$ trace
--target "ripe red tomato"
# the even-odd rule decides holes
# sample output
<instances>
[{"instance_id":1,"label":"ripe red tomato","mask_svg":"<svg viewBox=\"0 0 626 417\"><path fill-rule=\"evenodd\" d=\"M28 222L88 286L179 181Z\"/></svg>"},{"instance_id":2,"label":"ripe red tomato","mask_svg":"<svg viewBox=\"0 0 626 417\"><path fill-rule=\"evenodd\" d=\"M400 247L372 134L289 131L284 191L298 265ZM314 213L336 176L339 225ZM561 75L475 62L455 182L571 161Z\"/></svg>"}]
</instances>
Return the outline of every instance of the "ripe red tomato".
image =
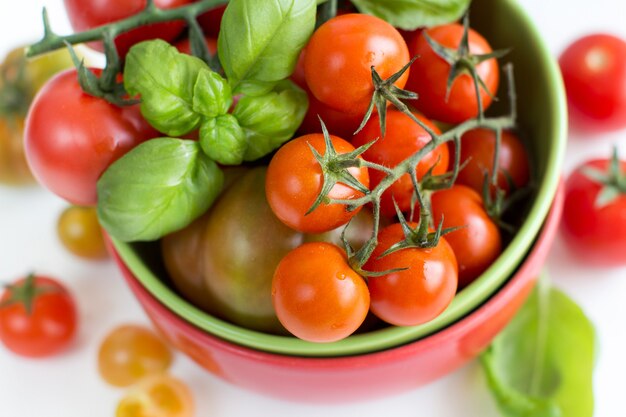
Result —
<instances>
[{"instance_id":1,"label":"ripe red tomato","mask_svg":"<svg viewBox=\"0 0 626 417\"><path fill-rule=\"evenodd\" d=\"M430 118L444 122L457 124L469 119L478 115L478 106L474 82L470 74L462 74L453 82L448 99L446 101L447 83L451 67L445 60L435 53L422 34L413 39L409 45L411 56L420 56L411 67L411 72L405 88L418 93L419 99L412 102L415 108ZM459 47L464 30L463 26L455 23L435 27L424 31L435 41L445 47L455 49ZM493 95L497 92L499 81L498 63L496 59L491 59L481 63L476 67L478 74ZM490 45L479 33L470 29L468 37L471 54L486 54L492 52ZM488 108L492 101L491 97L481 88L481 98L484 109Z\"/></svg>"},{"instance_id":2,"label":"ripe red tomato","mask_svg":"<svg viewBox=\"0 0 626 417\"><path fill-rule=\"evenodd\" d=\"M457 183L468 186L481 194L486 173L490 179L492 177L496 138L496 133L489 129L478 128L467 132L461 137L461 163L467 162L465 166L459 173ZM507 131L502 131L501 143L498 161L498 188L508 192L509 188L508 176L517 188L521 188L527 185L530 179L529 158L524 145L514 133Z\"/></svg>"},{"instance_id":3,"label":"ripe red tomato","mask_svg":"<svg viewBox=\"0 0 626 417\"><path fill-rule=\"evenodd\" d=\"M459 287L463 288L475 279L495 261L502 251L501 237L497 226L488 215L484 207L482 197L472 189L461 185L456 185L449 189L440 191L433 194L431 203L435 225L443 219L443 228L460 227L462 228L444 236L454 251L458 263L459 273Z\"/></svg>"},{"instance_id":4,"label":"ripe red tomato","mask_svg":"<svg viewBox=\"0 0 626 417\"><path fill-rule=\"evenodd\" d=\"M456 292L458 276L457 264L454 253L445 238L441 238L437 246L429 249L411 248L400 250L380 258L380 255L393 245L403 240L404 236L401 225L397 223L383 229L379 234L377 247L363 269L378 272L400 268L408 268L382 276L369 278L368 284L371 298L371 311L382 320L391 324L401 326L410 326L425 323L440 315L451 302Z\"/></svg>"},{"instance_id":5,"label":"ripe red tomato","mask_svg":"<svg viewBox=\"0 0 626 417\"><path fill-rule=\"evenodd\" d=\"M322 155L326 154L326 145L322 134L310 134L295 139L285 144L274 156L269 164L265 186L268 201L273 212L283 223L296 230L308 233L319 233L331 230L347 223L361 208L349 212L343 204L321 204L313 212L306 214L316 200L322 188L323 182L322 170L309 146L310 145ZM363 193L349 186L339 183L333 187L328 195L332 199L354 199L362 197ZM338 154L349 153L355 149L350 143L336 136L330 136L333 146ZM350 173L365 187L369 187L369 177L367 168L355 168L348 169Z\"/></svg>"},{"instance_id":6,"label":"ripe red tomato","mask_svg":"<svg viewBox=\"0 0 626 417\"><path fill-rule=\"evenodd\" d=\"M623 39L607 34L594 34L582 37L566 48L559 60L560 67L562 72L566 90L572 122L585 129L594 130L608 130L619 129L626 126L626 43Z\"/></svg>"},{"instance_id":7,"label":"ripe red tomato","mask_svg":"<svg viewBox=\"0 0 626 417\"><path fill-rule=\"evenodd\" d=\"M276 269L272 283L272 299L278 318L288 331L301 339L313 342L333 342L349 336L362 324L368 312L370 302L370 298L366 283L348 264L344 251L335 245L327 243L307 243L290 252L282 259Z\"/></svg>"},{"instance_id":8,"label":"ripe red tomato","mask_svg":"<svg viewBox=\"0 0 626 417\"><path fill-rule=\"evenodd\" d=\"M78 32L88 30L106 24L121 20L141 12L147 6L147 0L111 0L107 1L95 0L64 0L66 10L73 29ZM143 26L120 35L114 40L120 57L125 57L129 49L135 44L146 40L158 38L169 42L173 40L181 33L185 26L184 22L174 21ZM154 2L157 7L164 9L169 9L183 6L191 2L191 0L155 0ZM103 46L101 42L93 42L89 45L99 51L103 51Z\"/></svg>"},{"instance_id":9,"label":"ripe red tomato","mask_svg":"<svg viewBox=\"0 0 626 417\"><path fill-rule=\"evenodd\" d=\"M227 5L222 5L208 11L200 15L197 20L203 31L205 35L210 37L217 38L221 27L221 22ZM196 2L200 0L193 0Z\"/></svg>"},{"instance_id":10,"label":"ripe red tomato","mask_svg":"<svg viewBox=\"0 0 626 417\"><path fill-rule=\"evenodd\" d=\"M336 110L346 113L364 115L370 102L374 89L370 67L374 66L382 79L386 79L399 71L410 59L406 43L398 31L382 19L364 14L346 14L331 19L318 28L309 41L304 65L307 84L315 97L323 103ZM394 84L399 88L403 88L408 77L408 71Z\"/></svg>"},{"instance_id":11,"label":"ripe red tomato","mask_svg":"<svg viewBox=\"0 0 626 417\"><path fill-rule=\"evenodd\" d=\"M562 229L566 244L570 247L576 258L588 263L603 266L615 266L626 265L626 192L623 188L609 204L599 205L597 201L599 194L603 188L602 184L585 175L585 170L591 168L607 173L611 161L598 159L589 161L580 166L571 174L566 183L565 202L563 216ZM620 161L621 173L626 172L626 162Z\"/></svg>"},{"instance_id":12,"label":"ripe red tomato","mask_svg":"<svg viewBox=\"0 0 626 417\"><path fill-rule=\"evenodd\" d=\"M378 138L377 142L368 149L362 156L367 160L387 167L392 168L424 147L431 139L429 134L409 117L398 110L392 110L387 113L387 124L386 135L382 138L378 115L373 115L364 128L353 138L353 143L357 148ZM387 216L395 216L394 199L401 210L407 212L410 208L414 189L410 176L405 174L383 193L381 201L381 213ZM438 175L443 174L448 170L449 160L449 151L447 145L441 145L426 155L419 163L416 168L418 179L421 179L434 165L433 174ZM387 175L378 170L370 169L371 189L375 188ZM439 129L429 120L420 114L415 112L416 117L423 122L437 134L441 134Z\"/></svg>"},{"instance_id":13,"label":"ripe red tomato","mask_svg":"<svg viewBox=\"0 0 626 417\"><path fill-rule=\"evenodd\" d=\"M42 357L54 354L68 347L74 337L77 325L77 314L75 304L71 295L64 285L49 277L31 275L24 279L19 280L5 290L0 299L0 341L10 350L19 355L29 357Z\"/></svg>"},{"instance_id":14,"label":"ripe red tomato","mask_svg":"<svg viewBox=\"0 0 626 417\"><path fill-rule=\"evenodd\" d=\"M138 105L120 108L109 103L102 99L87 95L81 89L78 83L76 70L68 70L52 78L37 95L28 113L25 132L25 147L27 160L34 175L42 184L61 197L76 205L91 206L97 203L96 188L97 180L108 166L139 143L159 135L143 118Z\"/></svg>"}]
</instances>

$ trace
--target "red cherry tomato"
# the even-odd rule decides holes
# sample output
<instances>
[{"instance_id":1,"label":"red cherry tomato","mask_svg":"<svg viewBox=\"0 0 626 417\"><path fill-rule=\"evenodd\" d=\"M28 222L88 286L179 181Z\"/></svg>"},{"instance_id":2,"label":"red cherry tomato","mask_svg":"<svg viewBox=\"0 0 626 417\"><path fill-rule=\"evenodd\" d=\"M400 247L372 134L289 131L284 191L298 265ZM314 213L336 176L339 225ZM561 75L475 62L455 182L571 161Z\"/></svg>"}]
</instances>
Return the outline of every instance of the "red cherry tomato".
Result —
<instances>
[{"instance_id":1,"label":"red cherry tomato","mask_svg":"<svg viewBox=\"0 0 626 417\"><path fill-rule=\"evenodd\" d=\"M142 11L147 6L147 0L110 0L106 1L96 0L64 0L70 22L74 30L78 32L85 31L106 24L125 19ZM135 44L146 40L158 38L169 42L173 40L181 33L185 26L184 22L174 21L143 26L120 35L114 40L120 57L125 57L130 48ZM187 5L191 0L154 0L155 5L162 9L169 9ZM99 51L103 51L103 46L101 42L93 42L89 45Z\"/></svg>"},{"instance_id":2,"label":"red cherry tomato","mask_svg":"<svg viewBox=\"0 0 626 417\"><path fill-rule=\"evenodd\" d=\"M349 336L362 324L368 312L370 301L369 292L363 278L349 267L345 253L337 246L327 243L307 243L290 252L282 259L276 269L272 283L272 299L278 318L288 331L300 338L312 342L333 342Z\"/></svg>"},{"instance_id":3,"label":"red cherry tomato","mask_svg":"<svg viewBox=\"0 0 626 417\"><path fill-rule=\"evenodd\" d=\"M447 83L451 67L445 60L435 53L422 34L413 39L409 46L411 56L420 56L411 67L409 79L406 85L406 89L418 93L419 99L411 103L427 117L444 122L457 124L478 115L478 107L474 82L470 74L462 74L458 76L452 85L448 99L446 101ZM425 31L436 42L447 48L457 49L461 41L464 29L461 24L449 24L432 28ZM496 94L499 82L498 64L496 59L490 59L480 64L476 68L479 76L483 81L492 95ZM490 45L480 34L470 29L468 37L471 54L486 54L492 52ZM493 100L481 87L480 94L484 109L488 108Z\"/></svg>"},{"instance_id":4,"label":"red cherry tomato","mask_svg":"<svg viewBox=\"0 0 626 417\"><path fill-rule=\"evenodd\" d=\"M455 253L459 270L459 287L463 288L473 281L492 264L502 251L500 232L485 210L481 196L472 189L461 185L456 185L449 189L436 192L432 197L432 208L434 221L437 226L443 217L443 228L461 227L460 229L445 235L446 239Z\"/></svg>"},{"instance_id":5,"label":"red cherry tomato","mask_svg":"<svg viewBox=\"0 0 626 417\"><path fill-rule=\"evenodd\" d=\"M565 200L562 225L564 240L570 248L577 259L591 264L603 266L615 266L626 265L626 190L619 191L614 199L608 203L602 204L598 201L598 196L604 187L601 183L585 175L585 170L590 168L603 172L607 172L611 161L598 159L589 161L581 165L571 174L566 183ZM621 173L626 172L626 162L620 161Z\"/></svg>"},{"instance_id":6,"label":"red cherry tomato","mask_svg":"<svg viewBox=\"0 0 626 417\"><path fill-rule=\"evenodd\" d=\"M310 213L306 214L316 200L322 188L323 182L322 171L309 146L310 145L322 155L326 154L326 145L322 134L312 134L302 136L287 143L276 153L269 164L266 181L266 192L268 201L273 212L283 223L296 230L308 233L319 233L329 231L347 223L360 209L347 212L345 204L327 204L323 203ZM339 182L331 190L328 196L332 199L354 199L362 197L363 193ZM350 143L336 136L330 136L333 146L338 154L349 153L355 149ZM350 173L365 187L369 187L369 177L367 168L355 168L348 169Z\"/></svg>"},{"instance_id":7,"label":"red cherry tomato","mask_svg":"<svg viewBox=\"0 0 626 417\"><path fill-rule=\"evenodd\" d=\"M559 62L566 89L572 122L583 129L603 131L624 128L626 124L626 43L623 39L607 34L595 34L583 37L567 47L561 56Z\"/></svg>"},{"instance_id":8,"label":"red cherry tomato","mask_svg":"<svg viewBox=\"0 0 626 417\"><path fill-rule=\"evenodd\" d=\"M382 138L378 115L373 115L362 131L354 137L353 143L357 148L378 138L377 142L368 149L362 156L367 160L387 167L392 168L424 147L432 138L423 128L402 112L396 110L392 110L387 113L387 124L386 135ZM383 193L381 201L381 213L387 216L392 216L396 214L393 202L394 198L401 210L407 212L410 208L414 189L410 176L405 174ZM433 174L438 175L447 172L449 161L449 151L447 145L442 145L425 155L416 168L418 179L421 179L434 165ZM378 170L370 169L371 189L375 188L387 175ZM429 120L416 112L414 115L437 134L442 132Z\"/></svg>"},{"instance_id":9,"label":"red cherry tomato","mask_svg":"<svg viewBox=\"0 0 626 417\"><path fill-rule=\"evenodd\" d=\"M381 258L382 254L394 244L403 240L404 236L401 225L397 223L383 229L379 234L377 247L363 269L376 272L402 268L407 269L382 276L369 278L368 283L371 299L371 311L383 321L400 326L410 326L425 323L440 315L453 299L457 288L457 265L453 251L445 238L441 238L436 247L429 249L409 248L394 252Z\"/></svg>"},{"instance_id":10,"label":"red cherry tomato","mask_svg":"<svg viewBox=\"0 0 626 417\"><path fill-rule=\"evenodd\" d=\"M109 103L102 99L90 96L83 92L78 84L76 70L68 70L52 78L37 95L28 113L25 132L25 147L27 160L34 175L45 186L58 195L74 204L88 206L97 204L96 183L100 176L108 166L139 143L159 135L143 118L138 105L120 108Z\"/></svg>"},{"instance_id":11,"label":"red cherry tomato","mask_svg":"<svg viewBox=\"0 0 626 417\"><path fill-rule=\"evenodd\" d=\"M457 183L468 186L482 194L485 175L486 173L490 179L492 174L496 139L496 133L489 129L478 128L467 132L461 137L461 163L466 163L465 167L459 172ZM498 163L498 187L505 191L509 192L509 178L518 189L527 185L530 179L529 158L523 144L516 135L508 131L502 131Z\"/></svg>"},{"instance_id":12,"label":"red cherry tomato","mask_svg":"<svg viewBox=\"0 0 626 417\"><path fill-rule=\"evenodd\" d=\"M318 28L309 41L304 65L307 84L315 97L323 103L336 110L346 113L364 115L370 102L374 89L370 66L374 66L381 77L386 79L399 71L410 59L406 43L398 31L382 19L364 14L346 14L331 19ZM408 71L394 84L399 88L403 88L408 77Z\"/></svg>"},{"instance_id":13,"label":"red cherry tomato","mask_svg":"<svg viewBox=\"0 0 626 417\"><path fill-rule=\"evenodd\" d=\"M205 35L210 37L217 38L219 34L221 26L221 22L226 9L227 5L222 5L208 11L200 15L197 20L203 31ZM198 0L193 1L197 2Z\"/></svg>"},{"instance_id":14,"label":"red cherry tomato","mask_svg":"<svg viewBox=\"0 0 626 417\"><path fill-rule=\"evenodd\" d=\"M44 357L57 353L68 347L75 335L77 324L77 313L73 298L65 286L54 279L48 277L31 275L27 278L19 280L5 290L0 299L0 341L10 350L19 355L29 357Z\"/></svg>"}]
</instances>

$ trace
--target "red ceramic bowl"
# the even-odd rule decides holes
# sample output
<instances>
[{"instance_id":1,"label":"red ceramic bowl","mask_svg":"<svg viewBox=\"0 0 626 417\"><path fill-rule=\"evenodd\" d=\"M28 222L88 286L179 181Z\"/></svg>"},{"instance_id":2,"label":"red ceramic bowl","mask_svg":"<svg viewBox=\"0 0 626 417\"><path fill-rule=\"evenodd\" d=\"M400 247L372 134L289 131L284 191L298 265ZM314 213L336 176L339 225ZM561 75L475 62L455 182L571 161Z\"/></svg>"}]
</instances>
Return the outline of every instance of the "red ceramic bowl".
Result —
<instances>
[{"instance_id":1,"label":"red ceramic bowl","mask_svg":"<svg viewBox=\"0 0 626 417\"><path fill-rule=\"evenodd\" d=\"M554 238L562 211L563 191L561 186L556 196L541 233L525 260L510 280L488 301L463 319L432 335L403 346L369 354L342 357L320 358L294 357L258 351L227 342L200 330L160 304L137 280L116 254L116 259L131 289L155 325L169 342L210 372L238 386L261 393L290 400L322 402L341 402L394 394L425 384L452 372L477 356L509 322L528 296L536 281Z\"/></svg>"}]
</instances>

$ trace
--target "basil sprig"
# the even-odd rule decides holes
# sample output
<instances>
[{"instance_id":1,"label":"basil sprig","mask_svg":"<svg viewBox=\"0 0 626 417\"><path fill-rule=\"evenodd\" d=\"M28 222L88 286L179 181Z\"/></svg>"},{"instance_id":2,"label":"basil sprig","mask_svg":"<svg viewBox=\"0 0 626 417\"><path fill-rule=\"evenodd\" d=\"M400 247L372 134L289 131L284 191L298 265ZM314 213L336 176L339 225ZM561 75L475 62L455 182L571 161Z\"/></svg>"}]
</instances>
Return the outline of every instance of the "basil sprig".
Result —
<instances>
[{"instance_id":1,"label":"basil sprig","mask_svg":"<svg viewBox=\"0 0 626 417\"><path fill-rule=\"evenodd\" d=\"M592 417L594 408L592 378L595 350L595 335L594 328L581 309L569 298L546 281L542 280L525 305L510 324L495 340L492 345L482 356L482 362L490 388L503 415L509 417Z\"/></svg>"},{"instance_id":2,"label":"basil sprig","mask_svg":"<svg viewBox=\"0 0 626 417\"><path fill-rule=\"evenodd\" d=\"M360 12L370 14L376 16L385 20L394 26L406 30L412 30L422 27L429 27L449 23L458 20L467 9L472 0L351 0Z\"/></svg>"}]
</instances>

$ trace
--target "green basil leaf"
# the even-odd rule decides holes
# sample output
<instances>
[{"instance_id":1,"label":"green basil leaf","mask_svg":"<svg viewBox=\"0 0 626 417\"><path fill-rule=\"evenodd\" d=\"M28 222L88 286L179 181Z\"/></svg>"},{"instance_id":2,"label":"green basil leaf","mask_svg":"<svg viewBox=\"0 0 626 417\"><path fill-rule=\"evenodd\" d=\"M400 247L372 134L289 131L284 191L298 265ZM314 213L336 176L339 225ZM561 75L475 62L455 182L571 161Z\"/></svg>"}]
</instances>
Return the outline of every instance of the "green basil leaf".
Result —
<instances>
[{"instance_id":1,"label":"green basil leaf","mask_svg":"<svg viewBox=\"0 0 626 417\"><path fill-rule=\"evenodd\" d=\"M221 64L234 91L248 93L240 88L243 81L275 82L287 78L294 70L300 51L306 44L314 29L316 12L316 0L231 0L225 11L218 40L218 52Z\"/></svg>"},{"instance_id":2,"label":"green basil leaf","mask_svg":"<svg viewBox=\"0 0 626 417\"><path fill-rule=\"evenodd\" d=\"M592 417L594 408L592 378L594 363L595 335L594 328L581 309L568 297L542 280L522 309L482 356L482 362L490 388L504 416L515 417Z\"/></svg>"},{"instance_id":3,"label":"green basil leaf","mask_svg":"<svg viewBox=\"0 0 626 417\"><path fill-rule=\"evenodd\" d=\"M306 93L289 80L285 80L278 83L271 93L257 97L245 96L240 99L233 113L246 133L248 146L243 160L250 161L263 157L279 147L292 137L304 119L308 106L308 98Z\"/></svg>"},{"instance_id":4,"label":"green basil leaf","mask_svg":"<svg viewBox=\"0 0 626 417\"><path fill-rule=\"evenodd\" d=\"M468 8L472 0L353 0L352 3L356 6L359 11L376 16L386 21L396 27L406 30L412 30L422 27L429 27L449 23L458 20Z\"/></svg>"},{"instance_id":5,"label":"green basil leaf","mask_svg":"<svg viewBox=\"0 0 626 417\"><path fill-rule=\"evenodd\" d=\"M208 209L220 192L223 184L223 174L215 163L204 154L197 141L168 138L158 138L142 143L114 163L107 169L98 182L98 215L102 225L113 237L123 241L146 241L155 240L169 233L184 228Z\"/></svg>"},{"instance_id":6,"label":"green basil leaf","mask_svg":"<svg viewBox=\"0 0 626 417\"><path fill-rule=\"evenodd\" d=\"M126 58L124 74L124 86L131 96L141 95L141 112L145 119L154 127L161 132L171 136L180 136L198 128L201 121L201 115L194 110L194 89L199 73L208 67L203 61L195 57L180 53L172 46L161 40L153 40L140 43L132 47Z\"/></svg>"},{"instance_id":7,"label":"green basil leaf","mask_svg":"<svg viewBox=\"0 0 626 417\"><path fill-rule=\"evenodd\" d=\"M193 110L209 118L214 118L226 114L232 105L233 101L231 88L227 81L215 72L208 69L199 72L194 88L193 105Z\"/></svg>"},{"instance_id":8,"label":"green basil leaf","mask_svg":"<svg viewBox=\"0 0 626 417\"><path fill-rule=\"evenodd\" d=\"M200 143L203 150L210 158L223 165L238 165L242 163L248 144L247 138L245 133L234 116L230 114L226 114L212 119L208 119L203 122L200 129Z\"/></svg>"}]
</instances>

